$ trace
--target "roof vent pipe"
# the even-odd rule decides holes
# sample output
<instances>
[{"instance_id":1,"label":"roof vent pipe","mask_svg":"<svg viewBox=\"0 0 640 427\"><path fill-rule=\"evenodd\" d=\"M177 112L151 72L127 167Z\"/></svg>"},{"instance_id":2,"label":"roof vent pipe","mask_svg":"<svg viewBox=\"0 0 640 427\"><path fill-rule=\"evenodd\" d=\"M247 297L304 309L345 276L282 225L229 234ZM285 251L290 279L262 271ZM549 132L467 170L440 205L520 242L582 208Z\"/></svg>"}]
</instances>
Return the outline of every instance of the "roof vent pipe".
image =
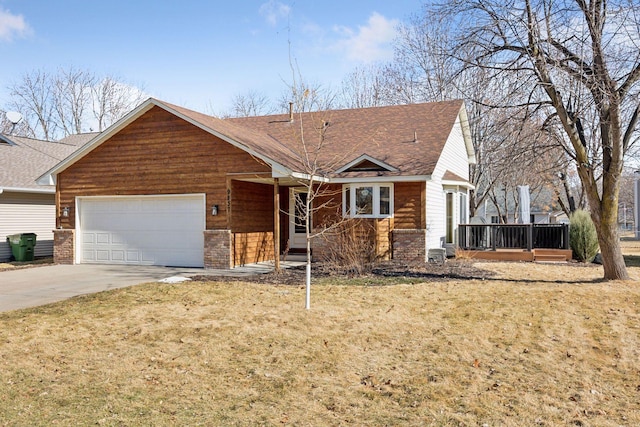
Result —
<instances>
[{"instance_id":1,"label":"roof vent pipe","mask_svg":"<svg viewBox=\"0 0 640 427\"><path fill-rule=\"evenodd\" d=\"M292 124L294 120L293 113L293 102L289 102L289 120Z\"/></svg>"},{"instance_id":2,"label":"roof vent pipe","mask_svg":"<svg viewBox=\"0 0 640 427\"><path fill-rule=\"evenodd\" d=\"M417 130L414 130L414 137L413 141L415 144L418 140L417 135Z\"/></svg>"}]
</instances>

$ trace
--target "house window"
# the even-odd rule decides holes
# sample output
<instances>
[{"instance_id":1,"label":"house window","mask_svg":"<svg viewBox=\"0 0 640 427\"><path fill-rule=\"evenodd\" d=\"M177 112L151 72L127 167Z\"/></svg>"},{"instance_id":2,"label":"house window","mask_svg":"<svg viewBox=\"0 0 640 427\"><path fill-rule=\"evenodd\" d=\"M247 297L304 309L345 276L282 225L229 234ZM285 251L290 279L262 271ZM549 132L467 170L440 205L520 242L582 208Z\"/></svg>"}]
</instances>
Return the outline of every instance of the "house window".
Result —
<instances>
[{"instance_id":1,"label":"house window","mask_svg":"<svg viewBox=\"0 0 640 427\"><path fill-rule=\"evenodd\" d=\"M468 215L467 198L467 194L463 192L459 193L459 223L462 224L466 224Z\"/></svg>"},{"instance_id":2,"label":"house window","mask_svg":"<svg viewBox=\"0 0 640 427\"><path fill-rule=\"evenodd\" d=\"M446 243L453 243L454 225L454 193L446 193Z\"/></svg>"},{"instance_id":3,"label":"house window","mask_svg":"<svg viewBox=\"0 0 640 427\"><path fill-rule=\"evenodd\" d=\"M393 209L392 203L393 197L393 188L391 184L347 184L343 186L343 215L353 217L362 217L375 218L388 217L392 215Z\"/></svg>"},{"instance_id":4,"label":"house window","mask_svg":"<svg viewBox=\"0 0 640 427\"><path fill-rule=\"evenodd\" d=\"M307 194L306 192L295 192L295 233L305 233L306 212ZM311 228L311 221L309 221L309 228Z\"/></svg>"}]
</instances>

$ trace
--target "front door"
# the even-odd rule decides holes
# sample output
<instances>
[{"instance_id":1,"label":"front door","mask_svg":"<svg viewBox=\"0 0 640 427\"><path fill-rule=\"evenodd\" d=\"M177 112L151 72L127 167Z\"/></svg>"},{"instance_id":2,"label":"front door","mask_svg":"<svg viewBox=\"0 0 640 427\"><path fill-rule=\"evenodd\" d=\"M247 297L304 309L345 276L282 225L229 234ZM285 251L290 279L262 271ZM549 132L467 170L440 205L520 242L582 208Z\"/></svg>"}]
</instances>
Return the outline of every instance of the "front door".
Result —
<instances>
[{"instance_id":1,"label":"front door","mask_svg":"<svg viewBox=\"0 0 640 427\"><path fill-rule=\"evenodd\" d=\"M306 189L302 188L290 188L289 211L289 249L295 249L306 248L305 215L305 209L307 197Z\"/></svg>"}]
</instances>

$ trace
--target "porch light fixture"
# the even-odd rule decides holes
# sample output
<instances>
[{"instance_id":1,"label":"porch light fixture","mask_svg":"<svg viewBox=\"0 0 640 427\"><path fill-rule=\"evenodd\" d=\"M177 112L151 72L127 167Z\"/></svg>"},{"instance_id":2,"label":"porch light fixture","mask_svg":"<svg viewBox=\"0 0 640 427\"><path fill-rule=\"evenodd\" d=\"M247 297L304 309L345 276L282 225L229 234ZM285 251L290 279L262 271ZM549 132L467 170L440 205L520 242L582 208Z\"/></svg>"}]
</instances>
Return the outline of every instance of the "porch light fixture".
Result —
<instances>
[{"instance_id":1,"label":"porch light fixture","mask_svg":"<svg viewBox=\"0 0 640 427\"><path fill-rule=\"evenodd\" d=\"M62 217L68 218L69 216L69 207L64 207L62 210Z\"/></svg>"},{"instance_id":2,"label":"porch light fixture","mask_svg":"<svg viewBox=\"0 0 640 427\"><path fill-rule=\"evenodd\" d=\"M213 205L211 214L213 215L211 216L217 216L218 214L219 206L217 205Z\"/></svg>"}]
</instances>

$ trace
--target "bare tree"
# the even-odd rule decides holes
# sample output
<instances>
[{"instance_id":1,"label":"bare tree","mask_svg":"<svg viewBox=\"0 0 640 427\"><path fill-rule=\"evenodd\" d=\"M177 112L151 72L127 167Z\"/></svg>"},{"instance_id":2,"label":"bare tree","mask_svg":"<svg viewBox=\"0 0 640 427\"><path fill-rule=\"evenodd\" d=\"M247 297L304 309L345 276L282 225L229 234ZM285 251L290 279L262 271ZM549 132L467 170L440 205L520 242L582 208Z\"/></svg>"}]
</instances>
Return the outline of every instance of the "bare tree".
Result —
<instances>
[{"instance_id":1,"label":"bare tree","mask_svg":"<svg viewBox=\"0 0 640 427\"><path fill-rule=\"evenodd\" d=\"M142 101L144 94L142 90L128 85L110 77L98 78L93 72L72 68L60 69L54 75L42 70L38 70L24 74L20 81L9 86L10 94L9 108L22 113L25 123L24 135L47 140L54 140L60 137L96 129L101 131L122 117Z\"/></svg>"},{"instance_id":2,"label":"bare tree","mask_svg":"<svg viewBox=\"0 0 640 427\"><path fill-rule=\"evenodd\" d=\"M45 70L36 70L31 72L24 74L21 81L10 86L9 91L10 98L9 107L21 113L24 121L28 130L26 136L44 139L45 140L52 140L56 132L54 116L55 110L53 99L54 96L50 76Z\"/></svg>"},{"instance_id":3,"label":"bare tree","mask_svg":"<svg viewBox=\"0 0 640 427\"><path fill-rule=\"evenodd\" d=\"M387 105L387 99L386 92L388 92L387 82L384 75L385 69L383 65L373 65L365 67L359 67L355 69L343 79L342 85L341 104L346 108L360 108L373 107Z\"/></svg>"},{"instance_id":4,"label":"bare tree","mask_svg":"<svg viewBox=\"0 0 640 427\"><path fill-rule=\"evenodd\" d=\"M95 76L87 70L78 70L72 67L68 69L60 69L56 75L52 77L52 81L53 95L52 99L55 112L55 119L56 127L62 131L66 135L77 134L82 132L83 120L85 116L85 110L90 102L91 89L95 84Z\"/></svg>"},{"instance_id":5,"label":"bare tree","mask_svg":"<svg viewBox=\"0 0 640 427\"><path fill-rule=\"evenodd\" d=\"M283 92L281 97L278 103L278 107L281 112L288 112L292 102L293 111L300 113L304 112L321 111L326 111L334 108L337 104L338 96L332 89L319 83L310 83L305 81L301 78L297 78L292 84L287 84L287 88Z\"/></svg>"},{"instance_id":6,"label":"bare tree","mask_svg":"<svg viewBox=\"0 0 640 427\"><path fill-rule=\"evenodd\" d=\"M529 95L519 103L528 107L528 118L536 117L555 122L564 131L563 147L574 162L588 201L592 218L596 225L603 262L605 279L627 279L628 276L619 243L617 214L620 181L625 155L631 147L638 123L639 110L640 50L640 7L635 1L537 0L457 0L437 9L455 23L459 50L476 52L476 60L471 65L491 70L494 79L517 78L520 85L529 89Z\"/></svg>"},{"instance_id":7,"label":"bare tree","mask_svg":"<svg viewBox=\"0 0 640 427\"><path fill-rule=\"evenodd\" d=\"M269 98L264 93L253 90L251 90L245 93L236 95L232 98L232 105L230 113L227 115L230 117L247 117L264 115L268 115L274 113L275 109Z\"/></svg>"},{"instance_id":8,"label":"bare tree","mask_svg":"<svg viewBox=\"0 0 640 427\"><path fill-rule=\"evenodd\" d=\"M91 87L91 97L92 121L96 121L97 131L102 131L125 115L136 106L143 102L146 96L142 88L129 85L110 76L106 76L98 80Z\"/></svg>"}]
</instances>

